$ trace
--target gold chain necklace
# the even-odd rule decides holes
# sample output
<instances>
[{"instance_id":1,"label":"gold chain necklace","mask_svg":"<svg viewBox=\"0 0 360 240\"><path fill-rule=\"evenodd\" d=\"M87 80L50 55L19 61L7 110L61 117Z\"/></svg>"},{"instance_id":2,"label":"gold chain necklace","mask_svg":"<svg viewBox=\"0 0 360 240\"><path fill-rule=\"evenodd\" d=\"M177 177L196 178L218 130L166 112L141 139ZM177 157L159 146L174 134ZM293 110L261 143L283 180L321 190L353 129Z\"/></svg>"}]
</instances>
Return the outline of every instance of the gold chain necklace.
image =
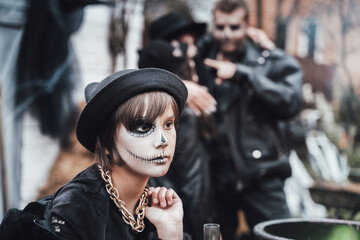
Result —
<instances>
[{"instance_id":1,"label":"gold chain necklace","mask_svg":"<svg viewBox=\"0 0 360 240\"><path fill-rule=\"evenodd\" d=\"M145 208L148 204L148 200L147 195L148 189L145 188L143 193L140 198L139 203L136 209L135 208L136 221L133 215L126 209L126 203L119 199L119 193L117 189L113 186L111 178L109 171L104 172L101 166L98 165L98 167L102 177L104 180L106 184L106 189L110 196L110 197L114 202L118 209L122 214L122 217L125 222L130 225L133 230L138 232L142 232L145 228L144 220L145 214Z\"/></svg>"}]
</instances>

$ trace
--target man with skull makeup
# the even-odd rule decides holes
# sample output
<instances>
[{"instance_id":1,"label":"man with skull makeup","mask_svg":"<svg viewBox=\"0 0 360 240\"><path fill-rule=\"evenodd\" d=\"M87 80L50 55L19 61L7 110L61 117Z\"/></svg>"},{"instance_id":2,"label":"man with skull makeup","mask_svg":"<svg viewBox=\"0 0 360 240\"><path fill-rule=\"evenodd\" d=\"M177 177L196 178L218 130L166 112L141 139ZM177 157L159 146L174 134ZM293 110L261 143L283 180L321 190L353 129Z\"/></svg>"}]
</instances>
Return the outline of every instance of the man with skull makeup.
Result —
<instances>
[{"instance_id":1,"label":"man with skull makeup","mask_svg":"<svg viewBox=\"0 0 360 240\"><path fill-rule=\"evenodd\" d=\"M176 135L175 127L180 114L184 107L187 96L187 89L180 79L170 72L154 68L138 70L124 70L111 75L99 83L90 83L85 90L85 95L87 103L79 118L76 131L80 143L95 154L96 163L82 172L55 193L50 211L50 221L54 234L60 239L159 239L185 239L189 236L183 233L182 221L183 215L182 202L174 190L161 187L146 189L149 177L157 177L162 176L168 171L175 151Z\"/></svg>"},{"instance_id":2,"label":"man with skull makeup","mask_svg":"<svg viewBox=\"0 0 360 240\"><path fill-rule=\"evenodd\" d=\"M249 11L245 0L219 0L215 5L213 12L214 29L211 33L198 41L197 71L199 78L199 83L207 87L217 101L217 112L215 113L216 135L211 145L212 157L212 170L217 199L218 221L221 225L223 238L227 240L234 239L238 225L237 210L242 209L246 216L246 220L251 230L257 223L265 220L290 217L283 188L284 184L284 179L291 175L291 170L288 160L288 149L284 128L287 120L296 115L301 109L301 102L302 72L300 66L295 59L278 49L264 49L247 37L249 22Z\"/></svg>"}]
</instances>

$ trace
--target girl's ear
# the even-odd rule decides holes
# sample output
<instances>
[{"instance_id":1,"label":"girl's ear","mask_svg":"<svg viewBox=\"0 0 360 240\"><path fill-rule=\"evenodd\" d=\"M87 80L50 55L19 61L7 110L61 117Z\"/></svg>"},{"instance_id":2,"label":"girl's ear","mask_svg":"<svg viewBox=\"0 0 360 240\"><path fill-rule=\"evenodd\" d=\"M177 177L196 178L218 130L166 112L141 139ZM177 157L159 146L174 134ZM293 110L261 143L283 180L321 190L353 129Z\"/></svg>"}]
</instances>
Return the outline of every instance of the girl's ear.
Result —
<instances>
[{"instance_id":1,"label":"girl's ear","mask_svg":"<svg viewBox=\"0 0 360 240\"><path fill-rule=\"evenodd\" d=\"M103 149L105 150L105 154L108 159L110 159L110 155L111 156L109 149L108 151L108 148Z\"/></svg>"},{"instance_id":2,"label":"girl's ear","mask_svg":"<svg viewBox=\"0 0 360 240\"><path fill-rule=\"evenodd\" d=\"M105 152L105 153L109 158L110 153L108 149L106 149Z\"/></svg>"}]
</instances>

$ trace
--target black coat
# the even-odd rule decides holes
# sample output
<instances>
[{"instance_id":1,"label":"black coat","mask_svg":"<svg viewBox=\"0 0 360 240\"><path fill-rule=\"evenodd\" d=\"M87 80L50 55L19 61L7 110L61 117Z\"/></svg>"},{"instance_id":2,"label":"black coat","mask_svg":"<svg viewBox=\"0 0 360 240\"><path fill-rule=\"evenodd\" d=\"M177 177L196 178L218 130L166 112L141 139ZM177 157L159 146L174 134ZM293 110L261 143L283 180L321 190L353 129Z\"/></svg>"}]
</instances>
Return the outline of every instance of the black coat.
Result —
<instances>
[{"instance_id":1,"label":"black coat","mask_svg":"<svg viewBox=\"0 0 360 240\"><path fill-rule=\"evenodd\" d=\"M107 192L105 187L105 183L99 173L97 166L94 164L80 173L72 180L57 191L53 196L49 196L37 202L30 203L24 210L12 209L7 212L0 226L0 238L3 240L13 239L22 240L48 240L63 239L69 240L73 239L80 240L110 240L115 239L130 240L153 240L158 239L155 227L145 217L145 229L142 233L137 233L132 230L130 226L123 221L122 216ZM183 239L191 239L185 232Z\"/></svg>"},{"instance_id":2,"label":"black coat","mask_svg":"<svg viewBox=\"0 0 360 240\"><path fill-rule=\"evenodd\" d=\"M134 232L129 225L125 223L120 212L114 203L110 198L105 187L105 183L100 174L96 164L94 164L79 174L65 186L58 190L54 197L51 210L51 224L56 234L59 239L69 240L73 239L80 240L108 240L115 239L158 239L156 233L156 229L150 222L145 219L145 230L140 233Z\"/></svg>"},{"instance_id":3,"label":"black coat","mask_svg":"<svg viewBox=\"0 0 360 240\"><path fill-rule=\"evenodd\" d=\"M32 202L27 205L23 210L16 209L14 208L7 211L4 217L0 226L0 239L3 240L53 240L57 239L52 230L50 223L50 213L49 213L51 202L51 196L42 199L36 202Z\"/></svg>"},{"instance_id":4,"label":"black coat","mask_svg":"<svg viewBox=\"0 0 360 240\"><path fill-rule=\"evenodd\" d=\"M218 102L218 110L216 114L217 136L213 142L215 151L213 153L215 160L212 168L217 170L215 182L219 188L225 188L241 190L266 177L277 176L287 177L291 175L291 170L288 162L286 141L284 132L280 126L299 112L302 104L302 71L299 64L295 59L279 49L269 50L261 49L248 39L243 47L232 61L237 65L237 70L234 76L220 85L215 85L214 80L216 76L216 71L202 63L205 58L215 59L220 47L211 34L198 41L197 70L201 84L207 86L210 92Z\"/></svg>"}]
</instances>

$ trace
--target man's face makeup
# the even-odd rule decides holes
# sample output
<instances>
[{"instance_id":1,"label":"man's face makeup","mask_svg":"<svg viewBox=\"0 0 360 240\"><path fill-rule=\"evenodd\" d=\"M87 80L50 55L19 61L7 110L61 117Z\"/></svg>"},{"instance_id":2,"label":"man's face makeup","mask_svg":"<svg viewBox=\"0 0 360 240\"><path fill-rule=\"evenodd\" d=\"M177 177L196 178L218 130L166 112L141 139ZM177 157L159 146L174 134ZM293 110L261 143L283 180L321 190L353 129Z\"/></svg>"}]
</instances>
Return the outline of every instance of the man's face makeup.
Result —
<instances>
[{"instance_id":1,"label":"man's face makeup","mask_svg":"<svg viewBox=\"0 0 360 240\"><path fill-rule=\"evenodd\" d=\"M175 118L173 110L171 106L168 106L164 113L160 116L156 118L154 122L145 122L144 118L136 119L130 123L127 130L123 124L120 124L116 141L116 145L122 159L126 164L130 168L134 171L141 174L156 177L164 175L168 170L174 154L176 141L176 133L174 124Z\"/></svg>"},{"instance_id":2,"label":"man's face makeup","mask_svg":"<svg viewBox=\"0 0 360 240\"><path fill-rule=\"evenodd\" d=\"M245 10L241 8L236 8L232 13L227 13L217 10L214 13L214 27L213 34L216 40L220 42L221 48L222 53L231 53L238 50L242 48L244 44L246 35L247 23L245 20Z\"/></svg>"}]
</instances>

